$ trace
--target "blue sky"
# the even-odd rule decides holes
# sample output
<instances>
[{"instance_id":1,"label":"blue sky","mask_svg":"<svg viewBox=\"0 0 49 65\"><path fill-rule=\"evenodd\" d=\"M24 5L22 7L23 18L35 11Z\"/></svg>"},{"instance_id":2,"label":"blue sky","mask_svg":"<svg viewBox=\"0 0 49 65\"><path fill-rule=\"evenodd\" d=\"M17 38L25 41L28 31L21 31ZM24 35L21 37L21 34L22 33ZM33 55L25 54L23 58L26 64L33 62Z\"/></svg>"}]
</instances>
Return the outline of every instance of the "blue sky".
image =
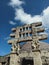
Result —
<instances>
[{"instance_id":1,"label":"blue sky","mask_svg":"<svg viewBox=\"0 0 49 65\"><path fill-rule=\"evenodd\" d=\"M9 35L11 32L11 28L23 25L24 24L29 24L35 22L42 21L44 28L45 26L46 31L44 32L48 33L48 37L49 35L49 0L0 0L0 55L4 55L10 53L10 49L11 47L7 42L8 38L9 40ZM47 40L45 40L45 42L49 43L49 36Z\"/></svg>"}]
</instances>

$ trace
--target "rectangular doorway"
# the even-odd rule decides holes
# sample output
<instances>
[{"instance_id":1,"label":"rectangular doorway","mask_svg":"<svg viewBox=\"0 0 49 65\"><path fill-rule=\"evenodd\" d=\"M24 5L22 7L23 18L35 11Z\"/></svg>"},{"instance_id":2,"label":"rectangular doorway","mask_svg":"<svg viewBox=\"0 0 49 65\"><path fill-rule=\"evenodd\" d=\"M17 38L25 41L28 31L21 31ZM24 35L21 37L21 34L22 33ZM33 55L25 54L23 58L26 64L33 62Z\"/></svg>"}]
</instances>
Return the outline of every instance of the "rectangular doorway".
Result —
<instances>
[{"instance_id":1,"label":"rectangular doorway","mask_svg":"<svg viewBox=\"0 0 49 65\"><path fill-rule=\"evenodd\" d=\"M23 58L21 62L21 65L34 65L33 59L27 59Z\"/></svg>"}]
</instances>

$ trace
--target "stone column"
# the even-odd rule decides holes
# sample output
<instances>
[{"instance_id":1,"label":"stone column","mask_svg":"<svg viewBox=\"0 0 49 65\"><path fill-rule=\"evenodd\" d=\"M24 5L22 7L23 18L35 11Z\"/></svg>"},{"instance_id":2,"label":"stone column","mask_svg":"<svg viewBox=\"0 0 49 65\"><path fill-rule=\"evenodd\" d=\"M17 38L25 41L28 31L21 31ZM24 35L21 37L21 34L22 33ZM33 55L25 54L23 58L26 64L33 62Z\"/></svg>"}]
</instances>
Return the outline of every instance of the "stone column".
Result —
<instances>
[{"instance_id":1,"label":"stone column","mask_svg":"<svg viewBox=\"0 0 49 65\"><path fill-rule=\"evenodd\" d=\"M23 32L23 27L22 30Z\"/></svg>"},{"instance_id":2,"label":"stone column","mask_svg":"<svg viewBox=\"0 0 49 65\"><path fill-rule=\"evenodd\" d=\"M20 65L19 62L19 56L15 53L11 53L10 58L10 65Z\"/></svg>"},{"instance_id":3,"label":"stone column","mask_svg":"<svg viewBox=\"0 0 49 65\"><path fill-rule=\"evenodd\" d=\"M14 40L12 44L12 51L10 55L10 65L19 65L18 60L19 62L19 58L18 49L19 51L17 40L16 41Z\"/></svg>"},{"instance_id":4,"label":"stone column","mask_svg":"<svg viewBox=\"0 0 49 65\"><path fill-rule=\"evenodd\" d=\"M29 36L30 36L29 32L28 35Z\"/></svg>"},{"instance_id":5,"label":"stone column","mask_svg":"<svg viewBox=\"0 0 49 65\"><path fill-rule=\"evenodd\" d=\"M26 28L25 26L25 30L26 32Z\"/></svg>"},{"instance_id":6,"label":"stone column","mask_svg":"<svg viewBox=\"0 0 49 65\"><path fill-rule=\"evenodd\" d=\"M23 38L23 34L21 34L21 38Z\"/></svg>"},{"instance_id":7,"label":"stone column","mask_svg":"<svg viewBox=\"0 0 49 65\"><path fill-rule=\"evenodd\" d=\"M2 65L2 63L0 63L0 65Z\"/></svg>"},{"instance_id":8,"label":"stone column","mask_svg":"<svg viewBox=\"0 0 49 65\"><path fill-rule=\"evenodd\" d=\"M25 38L27 36L25 32Z\"/></svg>"},{"instance_id":9,"label":"stone column","mask_svg":"<svg viewBox=\"0 0 49 65\"><path fill-rule=\"evenodd\" d=\"M41 57L39 52L37 51L38 52L33 52L34 54L34 65L42 65L42 62Z\"/></svg>"},{"instance_id":10,"label":"stone column","mask_svg":"<svg viewBox=\"0 0 49 65\"><path fill-rule=\"evenodd\" d=\"M19 55L20 48L20 44L18 42L18 50L17 51Z\"/></svg>"}]
</instances>

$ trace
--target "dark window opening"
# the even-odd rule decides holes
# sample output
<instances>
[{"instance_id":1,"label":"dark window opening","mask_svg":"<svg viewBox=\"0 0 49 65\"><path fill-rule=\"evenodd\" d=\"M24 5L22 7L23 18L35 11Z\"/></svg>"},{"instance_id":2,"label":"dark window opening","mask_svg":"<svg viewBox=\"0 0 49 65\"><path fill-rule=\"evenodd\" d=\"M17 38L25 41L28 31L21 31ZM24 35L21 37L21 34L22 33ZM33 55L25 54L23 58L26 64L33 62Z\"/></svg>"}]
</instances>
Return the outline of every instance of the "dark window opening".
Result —
<instances>
[{"instance_id":1,"label":"dark window opening","mask_svg":"<svg viewBox=\"0 0 49 65\"><path fill-rule=\"evenodd\" d=\"M32 59L27 59L23 58L23 61L22 59L21 65L34 65L34 63Z\"/></svg>"},{"instance_id":2,"label":"dark window opening","mask_svg":"<svg viewBox=\"0 0 49 65\"><path fill-rule=\"evenodd\" d=\"M28 30L28 27L26 27L26 30Z\"/></svg>"},{"instance_id":3,"label":"dark window opening","mask_svg":"<svg viewBox=\"0 0 49 65\"><path fill-rule=\"evenodd\" d=\"M28 33L26 33L26 36L28 36Z\"/></svg>"},{"instance_id":4,"label":"dark window opening","mask_svg":"<svg viewBox=\"0 0 49 65\"><path fill-rule=\"evenodd\" d=\"M18 35L21 37L21 34Z\"/></svg>"},{"instance_id":5,"label":"dark window opening","mask_svg":"<svg viewBox=\"0 0 49 65\"><path fill-rule=\"evenodd\" d=\"M20 29L20 32L22 32L22 29Z\"/></svg>"},{"instance_id":6,"label":"dark window opening","mask_svg":"<svg viewBox=\"0 0 49 65\"><path fill-rule=\"evenodd\" d=\"M25 28L23 28L23 31L25 31Z\"/></svg>"},{"instance_id":7,"label":"dark window opening","mask_svg":"<svg viewBox=\"0 0 49 65\"><path fill-rule=\"evenodd\" d=\"M29 27L29 31L30 30L33 28Z\"/></svg>"},{"instance_id":8,"label":"dark window opening","mask_svg":"<svg viewBox=\"0 0 49 65\"><path fill-rule=\"evenodd\" d=\"M25 33L24 32L23 37L25 37Z\"/></svg>"}]
</instances>

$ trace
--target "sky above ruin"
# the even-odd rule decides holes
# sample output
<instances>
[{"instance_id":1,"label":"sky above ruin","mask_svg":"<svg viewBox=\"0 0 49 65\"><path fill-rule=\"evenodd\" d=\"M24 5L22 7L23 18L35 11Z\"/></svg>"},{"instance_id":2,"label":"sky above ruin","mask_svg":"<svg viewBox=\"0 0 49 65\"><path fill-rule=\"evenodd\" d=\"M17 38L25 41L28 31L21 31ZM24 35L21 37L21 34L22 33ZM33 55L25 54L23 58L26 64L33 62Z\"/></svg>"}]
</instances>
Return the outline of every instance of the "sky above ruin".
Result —
<instances>
[{"instance_id":1,"label":"sky above ruin","mask_svg":"<svg viewBox=\"0 0 49 65\"><path fill-rule=\"evenodd\" d=\"M10 39L9 35L11 32L11 28L23 25L24 24L30 24L35 22L39 22L42 21L43 25L44 28L45 26L45 32L43 32L48 34L48 39L44 41L48 43L49 43L49 0L0 0L0 55L4 55L10 53L11 46L7 43L8 39Z\"/></svg>"}]
</instances>

